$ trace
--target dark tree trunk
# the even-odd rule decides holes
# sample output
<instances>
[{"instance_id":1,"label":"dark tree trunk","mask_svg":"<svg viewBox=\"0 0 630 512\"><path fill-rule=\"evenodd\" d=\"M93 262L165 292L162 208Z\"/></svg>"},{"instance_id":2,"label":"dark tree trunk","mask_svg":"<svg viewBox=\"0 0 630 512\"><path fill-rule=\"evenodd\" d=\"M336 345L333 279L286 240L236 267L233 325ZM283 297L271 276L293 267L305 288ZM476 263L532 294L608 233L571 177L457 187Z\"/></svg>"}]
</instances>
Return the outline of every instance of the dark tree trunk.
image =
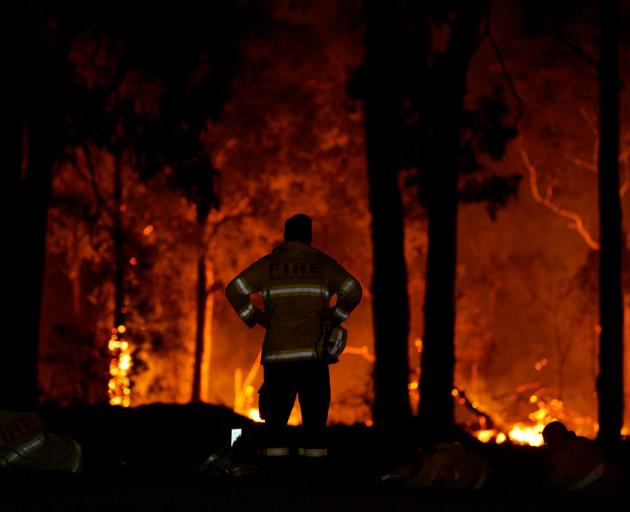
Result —
<instances>
[{"instance_id":1,"label":"dark tree trunk","mask_svg":"<svg viewBox=\"0 0 630 512\"><path fill-rule=\"evenodd\" d=\"M30 12L28 6L19 6L19 14L8 23L5 35L10 38L4 48L11 48L7 65L9 89L13 92L6 97L7 111L5 122L9 129L6 139L9 145L3 181L5 197L3 216L4 235L9 244L5 253L8 258L5 292L8 299L3 307L3 324L6 328L2 360L9 362L0 379L0 408L32 409L36 406L38 394L38 353L40 318L46 249L47 213L51 186L52 168L57 154L60 131L61 88L63 63L59 57L64 54L57 48L53 50L42 41L39 34L41 20L38 13Z\"/></svg>"},{"instance_id":2,"label":"dark tree trunk","mask_svg":"<svg viewBox=\"0 0 630 512\"><path fill-rule=\"evenodd\" d=\"M18 408L27 407L32 400L32 391L26 392L32 385L32 361L23 353L31 342L22 331L23 321L21 317L27 305L24 301L23 293L25 284L21 282L23 247L23 240L27 223L24 216L27 211L21 203L22 189L22 151L25 116L23 95L25 83L24 77L23 52L7 52L10 60L7 64L7 75L12 78L6 81L9 88L5 101L6 116L3 122L5 129L5 169L2 173L2 189L4 196L2 212L2 230L11 250L5 251L7 259L6 286L5 290L11 299L2 306L2 323L5 327L4 340L2 346L3 360L10 361L15 373L8 371L0 372L0 408ZM10 38L3 40L6 49Z\"/></svg>"},{"instance_id":3,"label":"dark tree trunk","mask_svg":"<svg viewBox=\"0 0 630 512\"><path fill-rule=\"evenodd\" d=\"M600 141L598 169L599 173L600 245L600 263L599 267L600 285L600 372L598 382L599 410L599 440L608 445L619 444L623 419L623 343L624 312L621 286L622 230L621 202L619 192L619 90L620 86L618 62L618 4L616 0L601 2L600 55L599 72L600 94Z\"/></svg>"},{"instance_id":4,"label":"dark tree trunk","mask_svg":"<svg viewBox=\"0 0 630 512\"><path fill-rule=\"evenodd\" d=\"M443 170L437 171L443 175L431 180L432 190L427 209L429 222L428 228L429 248L428 247L424 312L425 321L421 365L419 418L422 432L431 438L436 434L450 432L454 422L454 416L452 391L455 360L454 345L455 303L454 295L455 279L457 216L457 173L449 177L450 171L446 169L449 164L445 158Z\"/></svg>"},{"instance_id":5,"label":"dark tree trunk","mask_svg":"<svg viewBox=\"0 0 630 512\"><path fill-rule=\"evenodd\" d=\"M15 221L12 243L15 258L10 271L11 290L9 307L12 318L6 320L16 328L10 344L8 353L4 354L15 372L11 385L7 388L9 405L21 409L31 409L37 404L38 388L38 374L37 369L41 304L45 263L47 222L47 211L50 194L52 169L55 153L55 147L51 140L49 121L41 116L37 115L29 118L28 138L29 152L27 164L19 186L18 203L15 207L11 218Z\"/></svg>"},{"instance_id":6,"label":"dark tree trunk","mask_svg":"<svg viewBox=\"0 0 630 512\"><path fill-rule=\"evenodd\" d=\"M399 21L394 4L366 0L366 84L365 115L368 175L370 191L369 202L372 219L373 269L372 290L376 362L374 378L375 385L374 420L377 427L392 428L407 425L411 418L408 391L408 351L409 313L406 264L404 254L403 212L398 184L398 155L400 147L402 100L397 77L400 73L396 40L399 35Z\"/></svg>"},{"instance_id":7,"label":"dark tree trunk","mask_svg":"<svg viewBox=\"0 0 630 512\"><path fill-rule=\"evenodd\" d=\"M202 372L204 349L204 340L206 313L207 293L207 275L206 268L205 253L202 251L198 258L197 293L197 319L195 348L194 365L192 395L191 402L201 402L201 395Z\"/></svg>"},{"instance_id":8,"label":"dark tree trunk","mask_svg":"<svg viewBox=\"0 0 630 512\"><path fill-rule=\"evenodd\" d=\"M455 294L457 238L458 184L460 165L460 135L466 90L466 78L471 59L477 48L481 23L486 4L485 0L471 0L462 3L452 27L447 49L437 65L435 86L432 93L431 125L433 129L426 172L428 227L429 248L428 248L424 313L424 334L421 364L419 420L421 432L431 438L449 435L454 425L454 410L452 393L455 362L454 334L455 318Z\"/></svg>"},{"instance_id":9,"label":"dark tree trunk","mask_svg":"<svg viewBox=\"0 0 630 512\"><path fill-rule=\"evenodd\" d=\"M123 187L122 168L121 157L115 157L114 180L114 202L113 225L112 237L114 253L114 322L116 328L125 324L125 290L124 286L125 276L125 267L126 263L125 258L122 214L123 204Z\"/></svg>"}]
</instances>

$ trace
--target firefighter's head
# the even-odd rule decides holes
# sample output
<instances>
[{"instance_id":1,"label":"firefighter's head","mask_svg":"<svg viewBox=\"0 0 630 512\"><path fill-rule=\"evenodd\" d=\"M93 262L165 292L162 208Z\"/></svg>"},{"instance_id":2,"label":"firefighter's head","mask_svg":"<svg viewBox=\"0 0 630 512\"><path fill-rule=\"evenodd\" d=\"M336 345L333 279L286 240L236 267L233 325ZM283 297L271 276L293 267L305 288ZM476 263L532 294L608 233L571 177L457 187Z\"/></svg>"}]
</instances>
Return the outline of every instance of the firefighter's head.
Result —
<instances>
[{"instance_id":1,"label":"firefighter's head","mask_svg":"<svg viewBox=\"0 0 630 512\"><path fill-rule=\"evenodd\" d=\"M553 421L545 426L542 433L544 441L546 445L553 449L561 445L570 437L570 433L566 427L562 422L558 421Z\"/></svg>"},{"instance_id":2,"label":"firefighter's head","mask_svg":"<svg viewBox=\"0 0 630 512\"><path fill-rule=\"evenodd\" d=\"M312 241L312 222L309 216L302 214L297 214L286 220L284 226L284 238L286 242L293 241L298 241L310 245Z\"/></svg>"}]
</instances>

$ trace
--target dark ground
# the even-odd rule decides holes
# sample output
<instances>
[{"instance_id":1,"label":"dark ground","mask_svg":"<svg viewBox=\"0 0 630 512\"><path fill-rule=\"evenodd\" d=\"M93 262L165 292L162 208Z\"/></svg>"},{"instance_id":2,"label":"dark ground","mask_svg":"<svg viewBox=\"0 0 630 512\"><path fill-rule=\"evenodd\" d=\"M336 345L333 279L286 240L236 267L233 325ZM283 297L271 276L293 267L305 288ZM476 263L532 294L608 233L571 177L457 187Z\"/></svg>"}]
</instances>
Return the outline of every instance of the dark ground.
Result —
<instances>
[{"instance_id":1,"label":"dark ground","mask_svg":"<svg viewBox=\"0 0 630 512\"><path fill-rule=\"evenodd\" d=\"M210 454L229 443L230 427L252 427L248 420L224 408L203 405L197 406L155 405L129 410L104 406L67 409L43 409L39 412L53 432L71 435L84 447L84 472L79 474L12 472L0 472L0 511L61 510L131 510L135 511L222 510L232 511L249 510L309 511L356 510L367 512L379 510L456 511L627 510L630 503L630 445L626 444L609 455L622 471L622 482L597 492L563 493L547 490L541 485L540 470L544 453L542 449L511 446L482 445L464 437L460 440L477 448L491 464L492 474L485 488L479 491L427 490L387 487L377 483L377 476L405 458L409 446L401 437L390 439L367 427L330 427L330 464L321 479L304 473L296 466L283 478L244 477L240 478L216 477L194 471Z\"/></svg>"}]
</instances>

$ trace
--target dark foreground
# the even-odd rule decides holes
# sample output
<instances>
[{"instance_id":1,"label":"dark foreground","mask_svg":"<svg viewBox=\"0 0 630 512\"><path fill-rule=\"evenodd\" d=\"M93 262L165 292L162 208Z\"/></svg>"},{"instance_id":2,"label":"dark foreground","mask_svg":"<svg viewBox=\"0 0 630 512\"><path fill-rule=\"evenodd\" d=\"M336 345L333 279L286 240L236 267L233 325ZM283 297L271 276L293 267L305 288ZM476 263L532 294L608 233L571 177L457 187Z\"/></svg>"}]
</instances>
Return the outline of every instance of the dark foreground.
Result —
<instances>
[{"instance_id":1,"label":"dark foreground","mask_svg":"<svg viewBox=\"0 0 630 512\"><path fill-rule=\"evenodd\" d=\"M316 477L294 466L285 477L256 476L236 478L211 476L193 471L209 455L229 442L229 428L250 426L249 422L226 409L207 406L165 406L159 405L132 410L97 408L40 411L55 432L73 435L84 446L85 466L83 474L0 472L0 511L55 510L127 510L132 511L227 510L311 511L355 510L365 512L380 510L455 511L627 510L630 500L630 447L626 445L612 454L622 473L620 484L595 492L561 493L544 489L540 482L540 464L544 455L540 449L506 446L475 446L491 464L493 472L485 488L479 491L425 490L388 486L377 483L377 476L405 458L405 451L401 444L365 427L334 427L330 429L330 463L323 475Z\"/></svg>"},{"instance_id":2,"label":"dark foreground","mask_svg":"<svg viewBox=\"0 0 630 512\"><path fill-rule=\"evenodd\" d=\"M47 475L10 475L3 483L1 511L29 511L33 510L60 511L82 510L105 511L119 510L130 511L223 511L259 510L280 511L336 511L347 510L367 512L380 510L399 511L538 511L542 510L571 511L627 510L630 494L627 490L605 496L555 494L534 489L489 488L479 491L436 491L380 488L367 482L363 484L329 481L323 486L304 481L287 484L281 482L212 480L184 474L152 474L131 472L123 474L117 473L86 474L77 476Z\"/></svg>"}]
</instances>

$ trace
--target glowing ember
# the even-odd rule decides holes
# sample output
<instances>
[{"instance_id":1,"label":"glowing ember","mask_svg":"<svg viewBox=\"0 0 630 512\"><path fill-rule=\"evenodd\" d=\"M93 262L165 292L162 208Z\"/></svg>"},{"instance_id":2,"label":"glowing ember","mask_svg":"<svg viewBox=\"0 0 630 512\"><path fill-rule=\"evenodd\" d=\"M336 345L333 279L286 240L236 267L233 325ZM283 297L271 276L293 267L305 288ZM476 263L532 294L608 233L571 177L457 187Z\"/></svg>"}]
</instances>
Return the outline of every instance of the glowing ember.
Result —
<instances>
[{"instance_id":1,"label":"glowing ember","mask_svg":"<svg viewBox=\"0 0 630 512\"><path fill-rule=\"evenodd\" d=\"M129 373L133 365L133 359L131 354L129 342L123 339L122 336L126 331L125 325L121 325L116 329L112 329L112 333L108 344L108 348L112 356L109 367L110 377L108 384L108 393L110 405L129 407L131 400L131 393Z\"/></svg>"},{"instance_id":2,"label":"glowing ember","mask_svg":"<svg viewBox=\"0 0 630 512\"><path fill-rule=\"evenodd\" d=\"M483 430L476 432L476 436L481 442L486 443L490 442L490 441L496 437L497 431L493 429L488 429L490 430Z\"/></svg>"},{"instance_id":3,"label":"glowing ember","mask_svg":"<svg viewBox=\"0 0 630 512\"><path fill-rule=\"evenodd\" d=\"M513 426L508 435L510 440L515 443L518 444L534 446L542 446L544 443L542 435L542 431L545 425L537 424L533 426L521 424L520 423Z\"/></svg>"},{"instance_id":4,"label":"glowing ember","mask_svg":"<svg viewBox=\"0 0 630 512\"><path fill-rule=\"evenodd\" d=\"M255 422L263 422L262 418L260 416L259 410L256 408L250 408L248 411L246 416Z\"/></svg>"},{"instance_id":5,"label":"glowing ember","mask_svg":"<svg viewBox=\"0 0 630 512\"><path fill-rule=\"evenodd\" d=\"M482 442L487 443L493 441L500 445L508 439L515 444L534 446L542 446L544 443L542 432L546 424L561 418L564 405L560 400L553 399L546 402L535 394L530 396L529 403L537 405L537 409L528 415L529 420L533 423L528 424L520 422L513 424L507 434L494 429L490 429L480 430L474 433L475 437Z\"/></svg>"},{"instance_id":6,"label":"glowing ember","mask_svg":"<svg viewBox=\"0 0 630 512\"><path fill-rule=\"evenodd\" d=\"M292 426L296 426L301 424L301 415L298 406L295 406L292 411L288 421L288 424ZM260 413L258 408L252 407L246 412L245 416L257 423L261 423L265 421L260 417Z\"/></svg>"},{"instance_id":7,"label":"glowing ember","mask_svg":"<svg viewBox=\"0 0 630 512\"><path fill-rule=\"evenodd\" d=\"M536 371L540 371L548 364L548 360L546 357L535 363L534 367Z\"/></svg>"}]
</instances>

